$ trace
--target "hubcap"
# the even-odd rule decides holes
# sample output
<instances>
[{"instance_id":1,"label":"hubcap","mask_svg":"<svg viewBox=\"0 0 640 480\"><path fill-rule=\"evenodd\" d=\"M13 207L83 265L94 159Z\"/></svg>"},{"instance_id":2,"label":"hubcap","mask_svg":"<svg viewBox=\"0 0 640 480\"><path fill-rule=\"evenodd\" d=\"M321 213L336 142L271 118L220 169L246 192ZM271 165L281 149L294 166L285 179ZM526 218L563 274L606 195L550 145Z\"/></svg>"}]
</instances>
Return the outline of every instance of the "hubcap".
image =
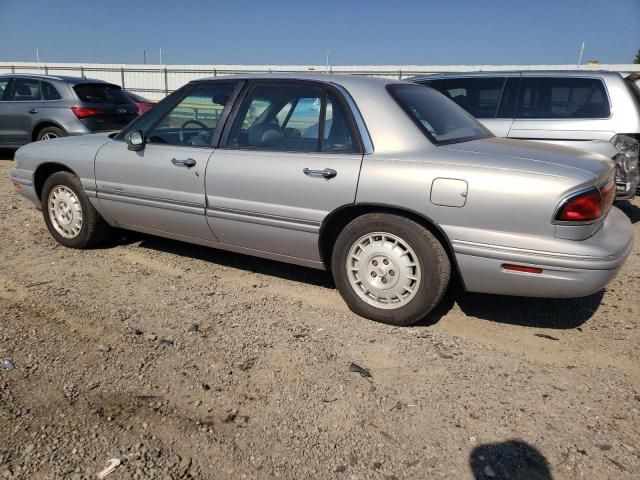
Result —
<instances>
[{"instance_id":1,"label":"hubcap","mask_svg":"<svg viewBox=\"0 0 640 480\"><path fill-rule=\"evenodd\" d=\"M407 304L416 294L421 282L421 271L417 256L412 248L401 238L392 234L381 232L375 232L363 236L352 245L346 262L347 272L350 284L359 297L369 304L378 308L387 309L399 308Z\"/></svg>"},{"instance_id":2,"label":"hubcap","mask_svg":"<svg viewBox=\"0 0 640 480\"><path fill-rule=\"evenodd\" d=\"M60 235L66 238L74 238L80 233L82 226L82 209L79 201L75 193L69 188L63 185L57 185L50 191L48 199L48 210L50 219L53 226Z\"/></svg>"},{"instance_id":3,"label":"hubcap","mask_svg":"<svg viewBox=\"0 0 640 480\"><path fill-rule=\"evenodd\" d=\"M57 138L59 136L54 133L49 132L41 135L40 140L45 140Z\"/></svg>"}]
</instances>

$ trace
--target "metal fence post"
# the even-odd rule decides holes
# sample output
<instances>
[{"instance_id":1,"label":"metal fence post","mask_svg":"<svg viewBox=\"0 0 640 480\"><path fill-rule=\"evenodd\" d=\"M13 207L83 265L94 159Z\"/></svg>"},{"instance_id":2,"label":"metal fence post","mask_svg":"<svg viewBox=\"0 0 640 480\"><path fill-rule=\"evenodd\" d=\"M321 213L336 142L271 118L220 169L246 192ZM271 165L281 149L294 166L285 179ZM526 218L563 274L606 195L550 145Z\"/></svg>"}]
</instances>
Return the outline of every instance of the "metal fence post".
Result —
<instances>
[{"instance_id":1,"label":"metal fence post","mask_svg":"<svg viewBox=\"0 0 640 480\"><path fill-rule=\"evenodd\" d=\"M125 89L125 76L124 67L121 67L121 85L122 89Z\"/></svg>"},{"instance_id":2,"label":"metal fence post","mask_svg":"<svg viewBox=\"0 0 640 480\"><path fill-rule=\"evenodd\" d=\"M14 73L15 73L15 66L13 65L11 65L11 72Z\"/></svg>"},{"instance_id":3,"label":"metal fence post","mask_svg":"<svg viewBox=\"0 0 640 480\"><path fill-rule=\"evenodd\" d=\"M400 80L402 80L402 71L400 68L398 78Z\"/></svg>"},{"instance_id":4,"label":"metal fence post","mask_svg":"<svg viewBox=\"0 0 640 480\"><path fill-rule=\"evenodd\" d=\"M80 69L80 73L82 78L85 78L84 69L84 68L81 64Z\"/></svg>"},{"instance_id":5,"label":"metal fence post","mask_svg":"<svg viewBox=\"0 0 640 480\"><path fill-rule=\"evenodd\" d=\"M217 71L214 67L213 74L213 76L216 77L217 75Z\"/></svg>"},{"instance_id":6,"label":"metal fence post","mask_svg":"<svg viewBox=\"0 0 640 480\"><path fill-rule=\"evenodd\" d=\"M164 84L165 96L169 95L168 94L168 74L166 66L164 69Z\"/></svg>"},{"instance_id":7,"label":"metal fence post","mask_svg":"<svg viewBox=\"0 0 640 480\"><path fill-rule=\"evenodd\" d=\"M46 64L44 67L45 75L48 75L48 67Z\"/></svg>"}]
</instances>

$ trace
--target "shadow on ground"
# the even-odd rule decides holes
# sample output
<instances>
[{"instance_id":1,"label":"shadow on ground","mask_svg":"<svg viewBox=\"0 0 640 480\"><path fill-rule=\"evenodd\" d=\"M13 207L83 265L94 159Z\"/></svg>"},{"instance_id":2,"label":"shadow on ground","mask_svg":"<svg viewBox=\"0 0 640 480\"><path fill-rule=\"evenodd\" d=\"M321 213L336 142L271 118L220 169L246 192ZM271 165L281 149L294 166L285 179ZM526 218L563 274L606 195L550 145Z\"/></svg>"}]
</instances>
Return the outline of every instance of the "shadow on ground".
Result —
<instances>
[{"instance_id":1,"label":"shadow on ground","mask_svg":"<svg viewBox=\"0 0 640 480\"><path fill-rule=\"evenodd\" d=\"M15 152L15 149L8 149L0 148L0 161L13 161Z\"/></svg>"},{"instance_id":2,"label":"shadow on ground","mask_svg":"<svg viewBox=\"0 0 640 480\"><path fill-rule=\"evenodd\" d=\"M504 480L508 479L545 480L553 480L548 461L536 448L520 440L511 440L505 442L480 445L473 450L470 456L470 468L476 480Z\"/></svg>"},{"instance_id":3,"label":"shadow on ground","mask_svg":"<svg viewBox=\"0 0 640 480\"><path fill-rule=\"evenodd\" d=\"M308 284L333 289L334 283L330 273L322 271L236 253L215 249L134 232L117 230L104 245L105 249L120 245L126 245L138 242L141 248L183 256L224 266Z\"/></svg>"},{"instance_id":4,"label":"shadow on ground","mask_svg":"<svg viewBox=\"0 0 640 480\"><path fill-rule=\"evenodd\" d=\"M616 203L616 206L625 213L633 224L640 222L640 207L637 206L629 201L624 202Z\"/></svg>"},{"instance_id":5,"label":"shadow on ground","mask_svg":"<svg viewBox=\"0 0 640 480\"><path fill-rule=\"evenodd\" d=\"M577 328L591 318L600 306L604 291L583 298L573 299L541 299L466 293L457 279L453 279L452 284L441 302L426 319L416 325L424 327L435 324L457 304L466 315L494 322L530 327L564 329ZM236 253L228 252L133 232L117 230L103 248L109 248L136 243L142 248L172 254L283 279L331 289L336 288L330 273Z\"/></svg>"}]
</instances>

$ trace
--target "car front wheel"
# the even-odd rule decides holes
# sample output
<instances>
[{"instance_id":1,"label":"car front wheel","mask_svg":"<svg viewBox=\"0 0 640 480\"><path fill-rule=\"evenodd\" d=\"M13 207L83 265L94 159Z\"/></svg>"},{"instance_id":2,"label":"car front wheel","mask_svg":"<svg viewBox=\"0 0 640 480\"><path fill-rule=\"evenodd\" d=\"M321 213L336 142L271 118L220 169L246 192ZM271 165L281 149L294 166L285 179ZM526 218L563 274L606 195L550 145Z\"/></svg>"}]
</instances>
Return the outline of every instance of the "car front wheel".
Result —
<instances>
[{"instance_id":1,"label":"car front wheel","mask_svg":"<svg viewBox=\"0 0 640 480\"><path fill-rule=\"evenodd\" d=\"M109 227L90 202L78 177L69 172L64 171L52 174L44 183L41 199L44 219L51 234L57 242L67 247L80 249L87 248L97 245L107 236Z\"/></svg>"},{"instance_id":2,"label":"car front wheel","mask_svg":"<svg viewBox=\"0 0 640 480\"><path fill-rule=\"evenodd\" d=\"M332 265L334 280L339 291L352 311L364 317L385 323L404 326L420 321L438 304L445 292L449 282L451 266L444 248L435 236L423 226L407 218L383 213L373 213L361 216L347 225L339 235L333 250Z\"/></svg>"}]
</instances>

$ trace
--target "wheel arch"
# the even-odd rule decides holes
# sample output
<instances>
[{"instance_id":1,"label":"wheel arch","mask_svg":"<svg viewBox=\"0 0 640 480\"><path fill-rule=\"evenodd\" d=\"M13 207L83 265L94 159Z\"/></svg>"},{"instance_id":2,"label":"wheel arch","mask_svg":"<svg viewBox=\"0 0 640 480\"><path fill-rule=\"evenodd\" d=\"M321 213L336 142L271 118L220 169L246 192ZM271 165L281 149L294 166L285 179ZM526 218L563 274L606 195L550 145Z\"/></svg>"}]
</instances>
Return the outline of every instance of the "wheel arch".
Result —
<instances>
[{"instance_id":1,"label":"wheel arch","mask_svg":"<svg viewBox=\"0 0 640 480\"><path fill-rule=\"evenodd\" d=\"M52 162L47 162L38 166L34 173L34 187L36 191L38 198L40 199L42 195L42 191L44 184L49 177L53 174L61 171L65 171L77 176L75 172L67 166L60 163Z\"/></svg>"},{"instance_id":2,"label":"wheel arch","mask_svg":"<svg viewBox=\"0 0 640 480\"><path fill-rule=\"evenodd\" d=\"M327 270L331 270L331 259L334 246L339 234L348 223L362 215L372 213L386 213L398 215L412 220L426 228L438 239L443 246L452 265L452 269L464 288L464 283L461 275L458 266L452 245L448 237L441 227L429 217L409 209L384 204L370 203L355 204L345 205L331 212L321 224L319 236L319 248L322 262Z\"/></svg>"},{"instance_id":3,"label":"wheel arch","mask_svg":"<svg viewBox=\"0 0 640 480\"><path fill-rule=\"evenodd\" d=\"M33 127L31 135L31 142L36 141L37 136L42 129L49 127L55 127L60 129L65 130L60 124L52 120L46 119L48 120L41 120Z\"/></svg>"}]
</instances>

